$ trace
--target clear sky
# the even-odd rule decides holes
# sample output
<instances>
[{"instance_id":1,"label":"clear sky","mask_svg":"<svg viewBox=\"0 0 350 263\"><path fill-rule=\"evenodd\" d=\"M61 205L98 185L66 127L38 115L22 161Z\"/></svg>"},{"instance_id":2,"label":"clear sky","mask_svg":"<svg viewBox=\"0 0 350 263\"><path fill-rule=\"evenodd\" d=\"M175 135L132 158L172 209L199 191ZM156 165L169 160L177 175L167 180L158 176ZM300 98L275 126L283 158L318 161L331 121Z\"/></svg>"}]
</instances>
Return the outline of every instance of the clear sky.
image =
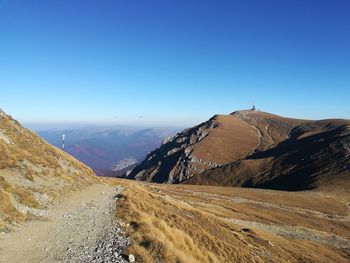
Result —
<instances>
[{"instance_id":1,"label":"clear sky","mask_svg":"<svg viewBox=\"0 0 350 263\"><path fill-rule=\"evenodd\" d=\"M78 122L187 126L203 121L217 113L228 113L238 109L249 108L254 100L259 109L290 117L317 119L334 117L350 118L350 0L275 0L247 0L243 1L227 0L210 1L200 0L144 0L55 0L0 0L0 107L8 113L23 122Z\"/></svg>"}]
</instances>

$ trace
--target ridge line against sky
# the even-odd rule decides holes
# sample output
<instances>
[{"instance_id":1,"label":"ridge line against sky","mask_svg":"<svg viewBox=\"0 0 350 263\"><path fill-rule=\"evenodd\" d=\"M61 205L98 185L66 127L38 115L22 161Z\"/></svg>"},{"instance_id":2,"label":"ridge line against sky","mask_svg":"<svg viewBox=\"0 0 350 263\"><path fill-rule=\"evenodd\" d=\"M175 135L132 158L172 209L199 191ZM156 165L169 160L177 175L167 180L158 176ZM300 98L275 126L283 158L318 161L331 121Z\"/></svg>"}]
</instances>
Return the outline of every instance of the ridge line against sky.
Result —
<instances>
[{"instance_id":1,"label":"ridge line against sky","mask_svg":"<svg viewBox=\"0 0 350 263\"><path fill-rule=\"evenodd\" d=\"M260 110L288 117L310 119L339 118L350 119L350 1L341 0L329 1L279 1L275 0L221 1L186 0L172 1L91 1L0 0L0 107L8 113L23 122L58 122L104 123L134 125L177 126L190 126L206 120L214 114L249 108L254 100Z\"/></svg>"}]
</instances>

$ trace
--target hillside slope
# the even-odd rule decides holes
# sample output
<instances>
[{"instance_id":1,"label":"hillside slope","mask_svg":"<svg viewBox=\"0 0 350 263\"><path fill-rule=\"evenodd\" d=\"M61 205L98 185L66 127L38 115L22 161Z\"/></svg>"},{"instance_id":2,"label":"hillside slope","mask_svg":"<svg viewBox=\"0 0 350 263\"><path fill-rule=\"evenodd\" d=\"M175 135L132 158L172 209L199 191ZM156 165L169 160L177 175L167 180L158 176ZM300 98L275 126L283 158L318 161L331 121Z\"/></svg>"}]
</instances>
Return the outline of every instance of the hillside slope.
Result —
<instances>
[{"instance_id":1,"label":"hillside slope","mask_svg":"<svg viewBox=\"0 0 350 263\"><path fill-rule=\"evenodd\" d=\"M350 256L350 211L349 207L350 193L343 191L308 191L292 192L231 187L175 184L155 184L141 183L129 180L120 183L125 184L125 189L117 203L117 208L122 218L128 222L130 239L132 240L129 252L135 254L137 262L248 262L349 262Z\"/></svg>"},{"instance_id":2,"label":"hillside slope","mask_svg":"<svg viewBox=\"0 0 350 263\"><path fill-rule=\"evenodd\" d=\"M34 133L24 128L15 120L10 116L0 111L0 217L0 231L6 231L10 229L12 225L32 218L45 216L46 212L45 208L49 205L56 202L60 197L67 193L87 186L100 180L95 175L92 170L64 152L50 145L42 140Z\"/></svg>"},{"instance_id":3,"label":"hillside slope","mask_svg":"<svg viewBox=\"0 0 350 263\"><path fill-rule=\"evenodd\" d=\"M129 174L129 178L164 183L175 183L184 182L194 184L207 184L233 186L260 187L273 189L296 190L310 189L330 183L336 185L349 185L349 150L350 138L349 134L350 120L327 120L315 121L292 119L258 111L248 110L234 112L229 115L216 115L208 121L178 134L172 139L148 155L144 161Z\"/></svg>"}]
</instances>

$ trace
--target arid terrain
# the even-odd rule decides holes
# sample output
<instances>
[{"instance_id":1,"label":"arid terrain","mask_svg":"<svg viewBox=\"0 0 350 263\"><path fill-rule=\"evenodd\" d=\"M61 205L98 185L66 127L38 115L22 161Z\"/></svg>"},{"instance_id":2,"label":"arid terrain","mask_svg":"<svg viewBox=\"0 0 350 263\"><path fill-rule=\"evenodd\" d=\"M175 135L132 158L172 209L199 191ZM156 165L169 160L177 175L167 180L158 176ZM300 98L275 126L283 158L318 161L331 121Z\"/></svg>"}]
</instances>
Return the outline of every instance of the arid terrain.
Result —
<instances>
[{"instance_id":1,"label":"arid terrain","mask_svg":"<svg viewBox=\"0 0 350 263\"><path fill-rule=\"evenodd\" d=\"M119 216L128 222L131 244L129 251L137 256L138 262L350 262L350 192L329 192L315 191L291 192L268 190L225 187L178 185L166 185L121 181L126 187L117 203Z\"/></svg>"}]
</instances>

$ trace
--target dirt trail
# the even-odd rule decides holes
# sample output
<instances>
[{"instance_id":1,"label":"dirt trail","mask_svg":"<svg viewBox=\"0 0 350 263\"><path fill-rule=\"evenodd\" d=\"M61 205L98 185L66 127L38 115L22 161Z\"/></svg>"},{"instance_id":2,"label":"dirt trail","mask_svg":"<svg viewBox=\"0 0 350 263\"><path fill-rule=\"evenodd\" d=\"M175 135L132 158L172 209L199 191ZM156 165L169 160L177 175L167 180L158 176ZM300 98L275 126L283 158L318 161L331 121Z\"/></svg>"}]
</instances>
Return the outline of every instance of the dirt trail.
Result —
<instances>
[{"instance_id":1,"label":"dirt trail","mask_svg":"<svg viewBox=\"0 0 350 263\"><path fill-rule=\"evenodd\" d=\"M248 121L243 118L245 117L238 116L237 119L238 119L242 122L247 126L251 128L257 132L258 141L257 144L251 152L246 155L249 156L260 150L261 147L263 143L263 134L258 126L251 125Z\"/></svg>"},{"instance_id":2,"label":"dirt trail","mask_svg":"<svg viewBox=\"0 0 350 263\"><path fill-rule=\"evenodd\" d=\"M125 262L120 254L123 247L127 246L127 240L123 237L121 229L115 221L115 196L123 189L111 187L106 185L96 184L69 196L59 204L51 207L48 211L48 216L46 221L31 221L19 227L15 232L0 236L0 262L92 262L107 262L112 261L111 257L113 257L113 262ZM100 242L110 242L103 245L108 246L108 250L104 250L101 245Z\"/></svg>"}]
</instances>

